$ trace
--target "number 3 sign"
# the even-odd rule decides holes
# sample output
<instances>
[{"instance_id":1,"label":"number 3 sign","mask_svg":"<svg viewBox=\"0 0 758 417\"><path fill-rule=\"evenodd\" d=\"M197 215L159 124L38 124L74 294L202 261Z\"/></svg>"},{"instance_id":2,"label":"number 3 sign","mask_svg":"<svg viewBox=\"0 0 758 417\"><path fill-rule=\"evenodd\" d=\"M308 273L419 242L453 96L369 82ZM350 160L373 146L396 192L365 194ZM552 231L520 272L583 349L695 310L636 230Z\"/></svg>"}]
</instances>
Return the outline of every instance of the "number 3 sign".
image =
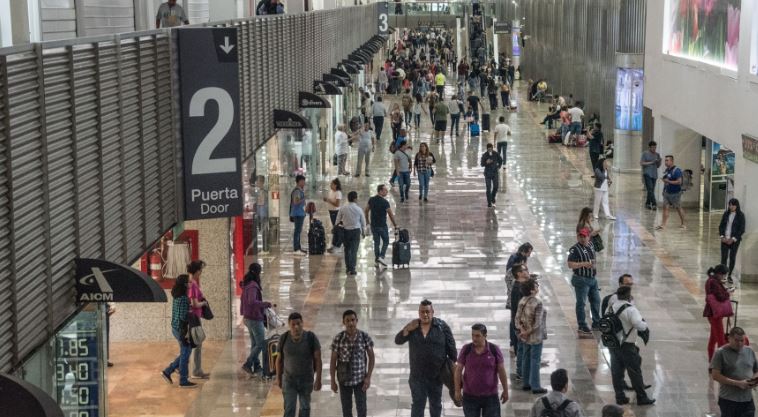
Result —
<instances>
[{"instance_id":1,"label":"number 3 sign","mask_svg":"<svg viewBox=\"0 0 758 417\"><path fill-rule=\"evenodd\" d=\"M389 27L388 16L388 2L379 2L378 5L378 34L383 35L387 35Z\"/></svg>"},{"instance_id":2,"label":"number 3 sign","mask_svg":"<svg viewBox=\"0 0 758 417\"><path fill-rule=\"evenodd\" d=\"M185 28L179 30L179 53L182 106L182 140L183 148L185 203L185 220L236 216L241 214L243 198L240 147L239 96L237 28Z\"/></svg>"}]
</instances>

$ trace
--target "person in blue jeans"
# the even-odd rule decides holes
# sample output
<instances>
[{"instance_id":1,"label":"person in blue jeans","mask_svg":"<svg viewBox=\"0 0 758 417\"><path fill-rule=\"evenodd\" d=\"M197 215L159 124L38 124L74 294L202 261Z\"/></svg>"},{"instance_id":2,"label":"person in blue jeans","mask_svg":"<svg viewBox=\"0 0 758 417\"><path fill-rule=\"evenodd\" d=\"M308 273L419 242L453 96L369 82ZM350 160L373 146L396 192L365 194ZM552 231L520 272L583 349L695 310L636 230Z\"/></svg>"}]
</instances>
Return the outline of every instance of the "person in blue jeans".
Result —
<instances>
[{"instance_id":1,"label":"person in blue jeans","mask_svg":"<svg viewBox=\"0 0 758 417\"><path fill-rule=\"evenodd\" d=\"M518 337L524 347L522 371L522 390L530 391L534 394L543 394L548 391L541 386L539 375L543 342L546 337L546 312L541 301L537 296L539 289L539 285L535 279L531 278L522 284L521 290L524 296L519 303L516 316L517 322Z\"/></svg>"},{"instance_id":2,"label":"person in blue jeans","mask_svg":"<svg viewBox=\"0 0 758 417\"><path fill-rule=\"evenodd\" d=\"M245 326L247 327L251 342L251 352L242 366L242 371L251 376L258 374L262 374L263 369L261 365L259 357L264 347L265 333L264 322L266 318L265 309L272 307L272 303L263 301L261 285L261 273L262 269L259 263L251 263L248 271L240 285L243 290L241 297L240 311L244 319Z\"/></svg>"},{"instance_id":3,"label":"person in blue jeans","mask_svg":"<svg viewBox=\"0 0 758 417\"><path fill-rule=\"evenodd\" d=\"M590 305L592 324L592 329L598 329L599 321L601 317L599 309L601 301L596 277L595 258L594 250L590 240L591 231L587 228L583 228L578 231L577 236L578 243L573 246L569 249L568 261L568 265L573 271L571 283L575 290L576 304L576 314L579 337L593 338L592 331L588 326L586 319L585 307L586 299L589 299Z\"/></svg>"},{"instance_id":4,"label":"person in blue jeans","mask_svg":"<svg viewBox=\"0 0 758 417\"><path fill-rule=\"evenodd\" d=\"M398 176L399 189L400 195L400 202L402 203L408 200L409 195L411 172L411 165L412 157L409 155L407 142L401 142L400 146L396 151L393 158L394 162L394 166Z\"/></svg>"},{"instance_id":5,"label":"person in blue jeans","mask_svg":"<svg viewBox=\"0 0 758 417\"><path fill-rule=\"evenodd\" d=\"M176 278L176 281L171 291L173 299L172 308L172 318L171 323L173 336L178 340L180 351L179 356L166 368L161 373L163 378L168 384L173 384L172 375L178 368L180 379L179 387L183 388L193 388L198 385L188 380L189 374L188 363L192 348L188 339L187 328L187 318L190 307L189 299L187 295L189 282L189 275L183 274Z\"/></svg>"},{"instance_id":6,"label":"person in blue jeans","mask_svg":"<svg viewBox=\"0 0 758 417\"><path fill-rule=\"evenodd\" d=\"M305 206L306 202L304 190L305 184L305 177L301 175L296 175L296 186L291 193L289 216L291 221L294 223L293 242L293 251L296 253L308 253L302 249L300 241L305 217Z\"/></svg>"},{"instance_id":7,"label":"person in blue jeans","mask_svg":"<svg viewBox=\"0 0 758 417\"><path fill-rule=\"evenodd\" d=\"M369 199L368 203L364 210L365 219L368 219L371 228L374 244L375 266L379 267L381 265L387 268L387 264L384 258L389 242L389 232L386 220L388 215L394 227L397 228L393 212L388 201L386 199L388 192L387 188L384 184L380 184L377 188L377 194Z\"/></svg>"},{"instance_id":8,"label":"person in blue jeans","mask_svg":"<svg viewBox=\"0 0 758 417\"><path fill-rule=\"evenodd\" d=\"M276 365L276 384L282 391L284 407L283 417L309 417L311 395L312 391L320 391L322 386L322 366L320 342L314 333L303 329L303 316L297 312L292 312L288 318L288 324L289 330L282 335L279 340L279 352Z\"/></svg>"},{"instance_id":9,"label":"person in blue jeans","mask_svg":"<svg viewBox=\"0 0 758 417\"><path fill-rule=\"evenodd\" d=\"M423 200L424 202L428 202L427 196L428 196L429 185L430 179L433 173L433 165L436 161L435 157L429 150L427 143L423 142L419 145L419 150L415 157L413 167L418 177L419 183L419 201Z\"/></svg>"}]
</instances>

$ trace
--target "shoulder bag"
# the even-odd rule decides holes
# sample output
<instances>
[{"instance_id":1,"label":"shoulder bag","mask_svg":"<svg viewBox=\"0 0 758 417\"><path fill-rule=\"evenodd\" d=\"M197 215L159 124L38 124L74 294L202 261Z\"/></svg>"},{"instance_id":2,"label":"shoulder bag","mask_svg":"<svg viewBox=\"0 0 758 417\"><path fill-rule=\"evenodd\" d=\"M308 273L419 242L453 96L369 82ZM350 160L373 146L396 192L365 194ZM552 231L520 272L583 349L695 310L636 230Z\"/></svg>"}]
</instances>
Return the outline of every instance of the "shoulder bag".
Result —
<instances>
[{"instance_id":1,"label":"shoulder bag","mask_svg":"<svg viewBox=\"0 0 758 417\"><path fill-rule=\"evenodd\" d=\"M215 317L211 309L207 300L204 300L206 304L202 306L202 318L206 320L211 320Z\"/></svg>"},{"instance_id":2,"label":"shoulder bag","mask_svg":"<svg viewBox=\"0 0 758 417\"><path fill-rule=\"evenodd\" d=\"M604 248L604 244L601 236L598 234L591 237L591 243L596 253L597 252L601 252Z\"/></svg>"},{"instance_id":3,"label":"shoulder bag","mask_svg":"<svg viewBox=\"0 0 758 417\"><path fill-rule=\"evenodd\" d=\"M719 301L714 294L708 294L706 297L706 302L710 308L712 313L712 317L717 319L719 318L730 317L734 315L734 313L731 300L728 298L723 301Z\"/></svg>"},{"instance_id":4,"label":"shoulder bag","mask_svg":"<svg viewBox=\"0 0 758 417\"><path fill-rule=\"evenodd\" d=\"M338 361L337 366L337 370L336 375L339 382L344 385L348 382L351 376L352 372L352 362L353 349L350 349L347 362ZM347 333L343 331L341 343L345 341L347 337ZM360 333L355 337L357 338L360 337ZM356 343L359 341L356 338Z\"/></svg>"}]
</instances>

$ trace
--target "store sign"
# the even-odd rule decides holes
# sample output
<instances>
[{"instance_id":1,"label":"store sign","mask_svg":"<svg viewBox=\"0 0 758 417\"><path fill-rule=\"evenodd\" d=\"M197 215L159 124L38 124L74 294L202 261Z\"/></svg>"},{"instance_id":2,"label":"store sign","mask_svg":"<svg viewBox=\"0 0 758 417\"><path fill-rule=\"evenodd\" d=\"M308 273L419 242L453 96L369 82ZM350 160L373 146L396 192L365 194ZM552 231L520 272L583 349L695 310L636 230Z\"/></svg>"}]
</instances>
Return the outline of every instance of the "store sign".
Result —
<instances>
[{"instance_id":1,"label":"store sign","mask_svg":"<svg viewBox=\"0 0 758 417\"><path fill-rule=\"evenodd\" d=\"M309 92L305 92L301 91L298 95L298 100L300 108L331 108L329 101L318 95Z\"/></svg>"},{"instance_id":2,"label":"store sign","mask_svg":"<svg viewBox=\"0 0 758 417\"><path fill-rule=\"evenodd\" d=\"M511 33L512 29L511 23L507 22L497 22L495 23L494 24L494 32L497 34L506 34Z\"/></svg>"},{"instance_id":3,"label":"store sign","mask_svg":"<svg viewBox=\"0 0 758 417\"><path fill-rule=\"evenodd\" d=\"M274 109L274 127L278 129L311 129L311 125L308 120L299 114L284 110Z\"/></svg>"},{"instance_id":4,"label":"store sign","mask_svg":"<svg viewBox=\"0 0 758 417\"><path fill-rule=\"evenodd\" d=\"M313 88L315 93L323 95L342 95L342 91L335 85L328 82L315 80Z\"/></svg>"},{"instance_id":5,"label":"store sign","mask_svg":"<svg viewBox=\"0 0 758 417\"><path fill-rule=\"evenodd\" d=\"M151 277L140 271L127 266L97 259L75 258L76 273L75 278L76 282L77 300L81 302L167 302L166 294L161 288Z\"/></svg>"},{"instance_id":6,"label":"store sign","mask_svg":"<svg viewBox=\"0 0 758 417\"><path fill-rule=\"evenodd\" d=\"M742 134L743 156L744 158L758 164L758 139L750 135Z\"/></svg>"},{"instance_id":7,"label":"store sign","mask_svg":"<svg viewBox=\"0 0 758 417\"><path fill-rule=\"evenodd\" d=\"M241 162L241 142L239 108L238 46L236 28L186 28L178 30L182 113L182 128L185 200L185 220L238 216L242 214L243 200Z\"/></svg>"},{"instance_id":8,"label":"store sign","mask_svg":"<svg viewBox=\"0 0 758 417\"><path fill-rule=\"evenodd\" d=\"M66 416L85 417L100 417L105 400L103 393L103 358L104 354L101 350L103 346L98 329L98 311L82 311L63 329L55 335L55 383L57 390L59 404Z\"/></svg>"},{"instance_id":9,"label":"store sign","mask_svg":"<svg viewBox=\"0 0 758 417\"><path fill-rule=\"evenodd\" d=\"M386 35L389 29L388 14L388 1L378 3L378 33L382 35Z\"/></svg>"}]
</instances>

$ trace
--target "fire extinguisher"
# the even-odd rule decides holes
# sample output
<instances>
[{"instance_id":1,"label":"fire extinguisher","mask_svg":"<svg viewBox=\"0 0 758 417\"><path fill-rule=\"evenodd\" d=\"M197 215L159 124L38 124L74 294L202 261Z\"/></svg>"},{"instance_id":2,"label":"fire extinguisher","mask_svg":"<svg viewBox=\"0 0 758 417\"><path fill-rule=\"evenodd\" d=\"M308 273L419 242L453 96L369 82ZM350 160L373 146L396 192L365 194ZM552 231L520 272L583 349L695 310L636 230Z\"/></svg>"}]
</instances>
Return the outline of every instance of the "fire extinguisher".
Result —
<instances>
[{"instance_id":1,"label":"fire extinguisher","mask_svg":"<svg viewBox=\"0 0 758 417\"><path fill-rule=\"evenodd\" d=\"M162 278L162 261L159 249L155 249L150 252L149 259L149 271L150 275L154 280L158 280Z\"/></svg>"}]
</instances>

